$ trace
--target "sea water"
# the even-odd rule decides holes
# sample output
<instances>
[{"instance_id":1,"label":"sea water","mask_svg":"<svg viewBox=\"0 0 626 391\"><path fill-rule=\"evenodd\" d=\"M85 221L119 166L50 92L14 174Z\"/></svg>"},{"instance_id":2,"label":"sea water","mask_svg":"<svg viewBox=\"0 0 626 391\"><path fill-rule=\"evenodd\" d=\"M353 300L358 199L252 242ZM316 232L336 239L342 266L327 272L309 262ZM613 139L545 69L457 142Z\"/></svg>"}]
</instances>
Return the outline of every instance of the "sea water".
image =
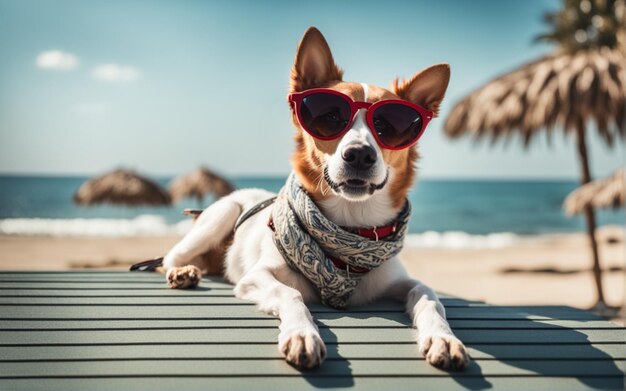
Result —
<instances>
[{"instance_id":1,"label":"sea water","mask_svg":"<svg viewBox=\"0 0 626 391\"><path fill-rule=\"evenodd\" d=\"M506 246L521 235L583 231L585 226L582 216L566 217L562 209L563 199L579 185L574 181L530 181L438 180L420 179L410 194L413 210L409 230L412 235L407 239L412 245L428 247L491 248ZM183 208L202 208L214 201L208 196L201 205L196 200L187 200L170 207L129 207L105 205L87 207L75 205L72 201L73 194L88 178L76 177L0 176L0 234L25 235L86 236L118 236L184 234L191 225L190 218L180 215ZM263 177L247 178L242 177L232 179L237 188L255 187L277 192L282 186L286 177ZM624 225L625 215L623 209L615 211L598 211L598 225L613 224ZM172 178L158 178L158 182L165 187Z\"/></svg>"}]
</instances>

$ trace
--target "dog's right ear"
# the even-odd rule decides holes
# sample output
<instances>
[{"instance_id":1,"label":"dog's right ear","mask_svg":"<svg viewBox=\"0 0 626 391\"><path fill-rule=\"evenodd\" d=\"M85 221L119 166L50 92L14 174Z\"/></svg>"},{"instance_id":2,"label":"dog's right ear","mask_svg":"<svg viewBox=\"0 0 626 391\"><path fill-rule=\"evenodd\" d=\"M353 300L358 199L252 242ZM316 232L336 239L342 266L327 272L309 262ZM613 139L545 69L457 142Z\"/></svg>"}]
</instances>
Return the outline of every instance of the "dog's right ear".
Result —
<instances>
[{"instance_id":1,"label":"dog's right ear","mask_svg":"<svg viewBox=\"0 0 626 391\"><path fill-rule=\"evenodd\" d=\"M343 72L335 63L329 47L325 39L319 30L314 27L309 27L305 33L298 47L293 68L291 72L291 92L297 92L321 86L330 81L341 80Z\"/></svg>"}]
</instances>

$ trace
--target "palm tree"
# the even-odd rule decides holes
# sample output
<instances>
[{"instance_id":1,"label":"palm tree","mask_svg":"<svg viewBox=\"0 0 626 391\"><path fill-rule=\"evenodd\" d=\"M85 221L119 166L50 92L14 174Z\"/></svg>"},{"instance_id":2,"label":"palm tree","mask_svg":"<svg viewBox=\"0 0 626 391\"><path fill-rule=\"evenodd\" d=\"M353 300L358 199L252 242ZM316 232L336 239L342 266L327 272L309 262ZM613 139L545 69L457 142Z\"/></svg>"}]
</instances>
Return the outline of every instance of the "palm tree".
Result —
<instances>
[{"instance_id":1,"label":"palm tree","mask_svg":"<svg viewBox=\"0 0 626 391\"><path fill-rule=\"evenodd\" d=\"M555 126L562 128L566 134L573 134L576 138L578 155L581 163L581 185L592 181L587 148L587 125L593 121L602 139L611 147L617 139L623 141L626 136L626 0L564 0L563 10L545 15L545 20L551 27L551 31L536 39L556 43L558 48L554 53L525 65L486 84L458 102L446 120L445 127L447 135L454 138L466 134L471 134L478 138L490 138L494 141L503 138L508 138L514 133L521 133L526 148L540 130L546 129L549 136ZM606 308L602 284L601 271L595 234L596 225L593 205L586 205L584 213L593 256L593 270L597 296L596 309L601 310Z\"/></svg>"},{"instance_id":2,"label":"palm tree","mask_svg":"<svg viewBox=\"0 0 626 391\"><path fill-rule=\"evenodd\" d=\"M618 41L624 38L618 33L624 29L624 0L565 0L563 9L555 12L549 12L544 15L544 21L551 26L551 31L538 36L536 40L545 41L557 44L561 50L571 52L602 47L614 48L618 46Z\"/></svg>"}]
</instances>

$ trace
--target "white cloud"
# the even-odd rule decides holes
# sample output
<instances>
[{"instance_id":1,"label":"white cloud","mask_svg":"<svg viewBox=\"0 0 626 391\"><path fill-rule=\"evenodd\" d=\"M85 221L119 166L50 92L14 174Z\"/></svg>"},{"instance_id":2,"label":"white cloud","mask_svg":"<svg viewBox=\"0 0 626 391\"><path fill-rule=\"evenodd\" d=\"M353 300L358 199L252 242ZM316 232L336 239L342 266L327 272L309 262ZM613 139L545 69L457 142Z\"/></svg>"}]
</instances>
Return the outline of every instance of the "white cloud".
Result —
<instances>
[{"instance_id":1,"label":"white cloud","mask_svg":"<svg viewBox=\"0 0 626 391\"><path fill-rule=\"evenodd\" d=\"M39 54L36 59L36 65L40 68L45 69L49 69L66 71L71 70L77 67L79 63L78 57L73 54L64 52L60 50L48 50L50 51L45 51Z\"/></svg>"},{"instance_id":2,"label":"white cloud","mask_svg":"<svg viewBox=\"0 0 626 391\"><path fill-rule=\"evenodd\" d=\"M112 63L96 66L92 71L92 76L97 79L102 81L113 82L131 82L135 81L139 78L140 74L138 70L133 67Z\"/></svg>"}]
</instances>

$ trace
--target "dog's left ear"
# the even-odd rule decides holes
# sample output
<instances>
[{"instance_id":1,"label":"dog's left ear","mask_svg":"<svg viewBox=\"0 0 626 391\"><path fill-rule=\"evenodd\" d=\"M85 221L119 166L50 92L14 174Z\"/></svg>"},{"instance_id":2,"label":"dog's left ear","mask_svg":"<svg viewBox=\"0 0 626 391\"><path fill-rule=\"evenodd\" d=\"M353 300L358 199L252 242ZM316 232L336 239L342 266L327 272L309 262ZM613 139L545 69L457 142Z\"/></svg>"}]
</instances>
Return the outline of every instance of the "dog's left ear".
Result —
<instances>
[{"instance_id":1,"label":"dog's left ear","mask_svg":"<svg viewBox=\"0 0 626 391\"><path fill-rule=\"evenodd\" d=\"M447 64L438 64L427 68L419 72L410 79L405 81L400 82L399 79L395 79L392 86L392 91L401 98L430 110L437 116L440 105L443 99L449 82L450 74L450 66Z\"/></svg>"},{"instance_id":2,"label":"dog's left ear","mask_svg":"<svg viewBox=\"0 0 626 391\"><path fill-rule=\"evenodd\" d=\"M297 92L312 88L319 87L330 81L341 80L343 72L335 63L329 46L322 34L316 27L310 27L305 33L298 47L293 68L291 72L291 92Z\"/></svg>"}]
</instances>

